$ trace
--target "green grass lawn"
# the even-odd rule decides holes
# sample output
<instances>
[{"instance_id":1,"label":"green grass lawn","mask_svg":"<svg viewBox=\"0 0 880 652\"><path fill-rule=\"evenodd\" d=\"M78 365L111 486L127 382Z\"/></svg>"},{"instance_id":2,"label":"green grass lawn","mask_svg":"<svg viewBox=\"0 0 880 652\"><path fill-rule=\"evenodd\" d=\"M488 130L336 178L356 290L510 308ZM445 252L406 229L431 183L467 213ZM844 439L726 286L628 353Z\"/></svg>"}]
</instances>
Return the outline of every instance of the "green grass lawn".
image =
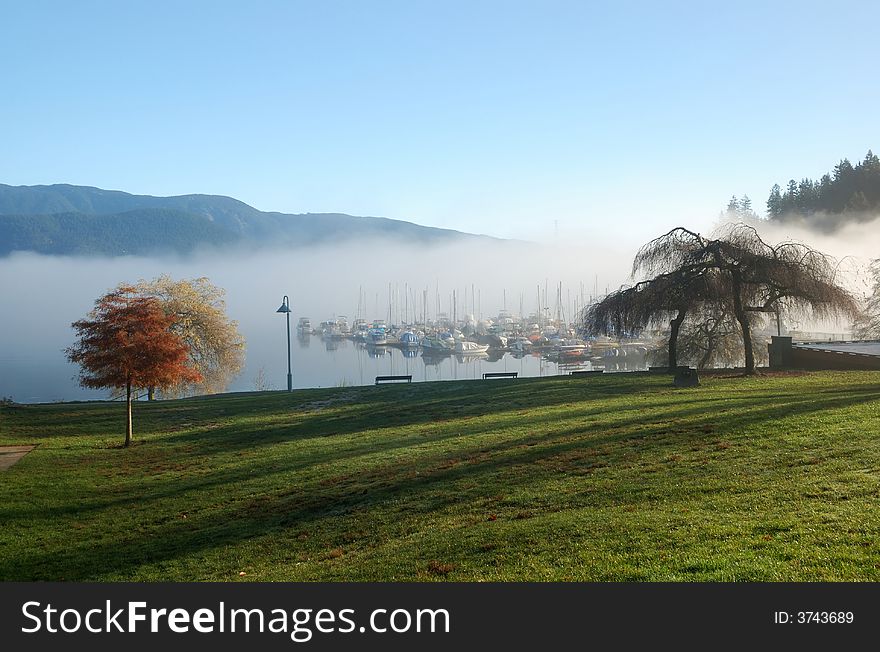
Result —
<instances>
[{"instance_id":1,"label":"green grass lawn","mask_svg":"<svg viewBox=\"0 0 880 652\"><path fill-rule=\"evenodd\" d=\"M40 444L0 478L0 578L7 580L504 580L706 580L711 581L880 580L880 372L827 372L756 377L708 377L698 389L675 390L668 377L644 374L437 383L244 394L135 405L135 446L123 450L124 404L78 403L0 407L0 444Z\"/></svg>"}]
</instances>

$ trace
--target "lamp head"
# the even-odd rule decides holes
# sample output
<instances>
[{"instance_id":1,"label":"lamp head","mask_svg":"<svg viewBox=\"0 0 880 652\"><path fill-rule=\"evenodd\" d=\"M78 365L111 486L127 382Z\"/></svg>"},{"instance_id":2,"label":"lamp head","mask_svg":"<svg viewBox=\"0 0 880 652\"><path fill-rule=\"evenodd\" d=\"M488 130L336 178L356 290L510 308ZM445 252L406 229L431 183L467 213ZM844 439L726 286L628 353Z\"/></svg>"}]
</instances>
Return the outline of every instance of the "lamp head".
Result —
<instances>
[{"instance_id":1,"label":"lamp head","mask_svg":"<svg viewBox=\"0 0 880 652\"><path fill-rule=\"evenodd\" d=\"M282 303L280 307L275 311L278 313L290 313L291 311L289 305L289 301L287 296L285 295Z\"/></svg>"}]
</instances>

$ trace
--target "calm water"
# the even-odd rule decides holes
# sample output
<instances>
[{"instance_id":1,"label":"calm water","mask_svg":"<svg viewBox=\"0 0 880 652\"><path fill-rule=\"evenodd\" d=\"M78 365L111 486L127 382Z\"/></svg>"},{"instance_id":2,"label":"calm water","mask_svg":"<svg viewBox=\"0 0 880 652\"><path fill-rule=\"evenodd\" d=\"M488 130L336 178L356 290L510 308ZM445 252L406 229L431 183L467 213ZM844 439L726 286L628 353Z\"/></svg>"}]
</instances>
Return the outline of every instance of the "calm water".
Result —
<instances>
[{"instance_id":1,"label":"calm water","mask_svg":"<svg viewBox=\"0 0 880 652\"><path fill-rule=\"evenodd\" d=\"M17 254L0 260L0 396L23 402L105 399L108 391L83 389L76 381L78 369L65 361L64 348L75 342L71 322L86 316L96 298L120 282L134 282L167 273L176 279L206 276L226 291L227 312L247 342L246 367L228 390L248 392L257 388L256 377L262 375L273 388L286 389L287 360L285 319L275 312L285 294L290 296L294 386L298 388L373 384L376 375L412 374L414 382L477 378L487 371L517 371L523 376L553 375L570 371L540 357L515 358L509 353L496 359L426 358L419 353L408 359L399 348L369 350L348 340L325 342L319 335L297 340L294 327L301 316L310 316L314 324L342 313L353 317L362 307L366 319L387 318L391 280L402 297L404 287L417 288L416 297L427 287L443 305L428 305L430 319L440 310L448 311L453 289L460 288L458 297L470 296L469 309L473 312L475 294L478 315L496 316L508 299L527 314L536 311L535 278L552 291L555 279L544 279L551 258L561 281L577 295L582 278L595 278L591 270L583 270L583 252L572 252L568 266L557 249L545 254L533 246L423 248L375 242L327 249L267 252L233 256L203 255L183 259L149 258L90 259ZM418 302L410 297L410 312Z\"/></svg>"},{"instance_id":2,"label":"calm water","mask_svg":"<svg viewBox=\"0 0 880 652\"><path fill-rule=\"evenodd\" d=\"M600 363L563 364L543 358L538 353L516 357L508 352L481 357L449 355L440 357L423 355L421 351L406 351L390 347L370 347L348 340L325 340L318 335L301 337L293 336L291 343L292 371L295 388L373 385L377 375L412 375L414 382L479 379L487 372L518 372L521 377L550 376L603 367ZM60 353L46 352L41 356L16 357L14 353L8 352L0 361L3 375L0 379L0 396L11 396L19 402L41 402L106 398L107 391L88 390L78 386L75 380L76 368L66 363ZM257 377L262 369L264 389L282 389L286 387L286 342L283 336L274 340L275 351L267 351L265 346L249 347L249 365L231 386L229 391L251 391L261 387ZM646 368L644 358L631 358L609 367L606 371L632 371Z\"/></svg>"},{"instance_id":3,"label":"calm water","mask_svg":"<svg viewBox=\"0 0 880 652\"><path fill-rule=\"evenodd\" d=\"M598 362L595 366L588 361L578 364L564 364L545 359L537 353L517 357L509 352L490 354L486 356L424 355L421 350L407 351L392 347L370 347L348 340L325 340L319 336L295 337L292 341L292 362L295 387L321 387L345 385L373 385L377 375L412 375L414 382L452 380L481 379L484 372L518 372L521 377L550 376L569 373L574 370L603 369L604 365ZM646 369L644 357L609 366L608 371L629 371ZM275 388L283 388L286 384L286 369L274 383Z\"/></svg>"},{"instance_id":4,"label":"calm water","mask_svg":"<svg viewBox=\"0 0 880 652\"><path fill-rule=\"evenodd\" d=\"M369 347L347 340L326 341L316 336L297 339L293 352L294 376L295 385L305 380L305 386L332 386L338 384L364 385L373 383L377 375L413 375L413 381L424 381L478 379L486 372L515 371L524 376L555 375L562 372L564 366L530 355L516 359L509 353L478 357L449 355L445 356L426 356L420 351L405 351L390 347ZM297 381L297 370L301 377ZM584 368L591 368L588 362Z\"/></svg>"}]
</instances>

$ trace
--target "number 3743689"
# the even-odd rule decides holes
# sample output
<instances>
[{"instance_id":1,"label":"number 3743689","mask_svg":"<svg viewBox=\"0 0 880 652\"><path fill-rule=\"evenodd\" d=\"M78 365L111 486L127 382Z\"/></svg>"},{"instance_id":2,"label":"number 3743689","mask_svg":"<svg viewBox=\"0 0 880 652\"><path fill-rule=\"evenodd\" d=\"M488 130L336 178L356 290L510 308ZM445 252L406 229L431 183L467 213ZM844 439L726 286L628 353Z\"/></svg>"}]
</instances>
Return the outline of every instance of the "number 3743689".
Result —
<instances>
[{"instance_id":1,"label":"number 3743689","mask_svg":"<svg viewBox=\"0 0 880 652\"><path fill-rule=\"evenodd\" d=\"M854 616L853 612L839 611L802 611L794 612L778 611L774 613L774 624L850 624L854 622Z\"/></svg>"}]
</instances>

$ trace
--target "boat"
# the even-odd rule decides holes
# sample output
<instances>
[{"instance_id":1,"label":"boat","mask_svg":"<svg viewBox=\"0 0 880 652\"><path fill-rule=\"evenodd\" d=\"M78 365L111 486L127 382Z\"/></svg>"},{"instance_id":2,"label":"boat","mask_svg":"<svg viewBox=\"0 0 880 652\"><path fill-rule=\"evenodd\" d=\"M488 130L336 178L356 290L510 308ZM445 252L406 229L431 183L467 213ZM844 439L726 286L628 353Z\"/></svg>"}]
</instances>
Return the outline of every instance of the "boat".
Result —
<instances>
[{"instance_id":1,"label":"boat","mask_svg":"<svg viewBox=\"0 0 880 652\"><path fill-rule=\"evenodd\" d=\"M377 327L374 324L374 327L369 329L368 334L367 343L376 346L385 346L388 342L387 333L384 325Z\"/></svg>"},{"instance_id":2,"label":"boat","mask_svg":"<svg viewBox=\"0 0 880 652\"><path fill-rule=\"evenodd\" d=\"M497 324L503 327L508 327L512 326L515 322L515 320L511 314L511 313L506 310L502 310L499 314L495 322Z\"/></svg>"},{"instance_id":3,"label":"boat","mask_svg":"<svg viewBox=\"0 0 880 652\"><path fill-rule=\"evenodd\" d=\"M419 339L417 335L411 331L405 331L400 335L399 339L400 345L404 348L415 348L419 347Z\"/></svg>"},{"instance_id":4,"label":"boat","mask_svg":"<svg viewBox=\"0 0 880 652\"><path fill-rule=\"evenodd\" d=\"M297 326L297 331L302 334L311 334L312 328L309 317L300 317Z\"/></svg>"},{"instance_id":5,"label":"boat","mask_svg":"<svg viewBox=\"0 0 880 652\"><path fill-rule=\"evenodd\" d=\"M533 348L533 343L528 339L524 337L517 337L511 342L509 342L509 346L514 353L525 353L529 351Z\"/></svg>"},{"instance_id":6,"label":"boat","mask_svg":"<svg viewBox=\"0 0 880 652\"><path fill-rule=\"evenodd\" d=\"M574 348L564 349L558 352L560 360L578 360L584 357L585 353L584 354L585 348Z\"/></svg>"},{"instance_id":7,"label":"boat","mask_svg":"<svg viewBox=\"0 0 880 652\"><path fill-rule=\"evenodd\" d=\"M321 323L321 334L324 339L341 339L342 337L341 331L339 325L335 319L331 319Z\"/></svg>"},{"instance_id":8,"label":"boat","mask_svg":"<svg viewBox=\"0 0 880 652\"><path fill-rule=\"evenodd\" d=\"M355 341L366 342L369 336L369 326L365 320L361 319L357 319L355 322L352 337Z\"/></svg>"},{"instance_id":9,"label":"boat","mask_svg":"<svg viewBox=\"0 0 880 652\"><path fill-rule=\"evenodd\" d=\"M455 346L454 341L449 333L445 333L438 335L428 335L421 340L421 345L424 353L435 354L440 354L451 353Z\"/></svg>"},{"instance_id":10,"label":"boat","mask_svg":"<svg viewBox=\"0 0 880 652\"><path fill-rule=\"evenodd\" d=\"M590 353L590 348L586 343L575 339L557 339L553 341L554 347L553 351L562 360L570 360L579 359L585 356L589 357Z\"/></svg>"},{"instance_id":11,"label":"boat","mask_svg":"<svg viewBox=\"0 0 880 652\"><path fill-rule=\"evenodd\" d=\"M484 345L469 341L463 340L455 342L454 349L456 354L470 355L479 354L483 354L487 352L489 348L489 345Z\"/></svg>"}]
</instances>

